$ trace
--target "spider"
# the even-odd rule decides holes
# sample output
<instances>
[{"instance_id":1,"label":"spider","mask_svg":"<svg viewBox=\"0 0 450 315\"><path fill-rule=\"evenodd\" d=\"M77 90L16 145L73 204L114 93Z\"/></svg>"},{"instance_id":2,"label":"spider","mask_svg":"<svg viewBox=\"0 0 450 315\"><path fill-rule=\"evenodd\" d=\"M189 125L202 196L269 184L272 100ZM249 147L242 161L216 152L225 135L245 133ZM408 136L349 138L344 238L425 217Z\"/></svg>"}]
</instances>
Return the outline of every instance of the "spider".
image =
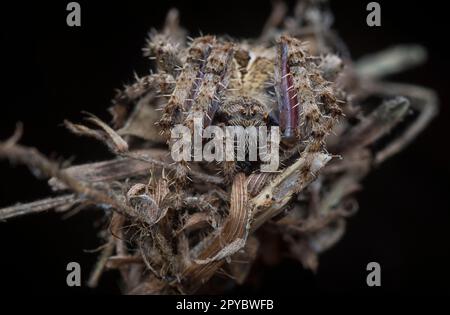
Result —
<instances>
[{"instance_id":1,"label":"spider","mask_svg":"<svg viewBox=\"0 0 450 315\"><path fill-rule=\"evenodd\" d=\"M307 50L308 45L300 40L288 35L279 36L274 43L264 44L232 41L207 35L185 41L169 16L167 25L161 33L152 32L144 53L155 61L156 72L140 79L116 98L117 103L131 103L151 89L156 89L158 94L166 100L161 109L162 114L157 124L170 146L170 130L179 123L193 129L193 117L198 113L202 114L204 127L214 124L228 124L246 127L263 125L280 126L282 139L286 152L283 156L285 161L294 154L304 151L310 155L323 151L325 138L342 112L340 106L345 96L336 86L333 81L342 68L342 62L337 55L327 54L323 57L311 55ZM222 167L225 177L231 179L238 170L246 169L255 170L255 166L248 168L236 162L223 162ZM186 171L180 171L177 177L181 180L185 178ZM303 172L309 172L306 166ZM330 64L329 59L335 62Z\"/></svg>"}]
</instances>

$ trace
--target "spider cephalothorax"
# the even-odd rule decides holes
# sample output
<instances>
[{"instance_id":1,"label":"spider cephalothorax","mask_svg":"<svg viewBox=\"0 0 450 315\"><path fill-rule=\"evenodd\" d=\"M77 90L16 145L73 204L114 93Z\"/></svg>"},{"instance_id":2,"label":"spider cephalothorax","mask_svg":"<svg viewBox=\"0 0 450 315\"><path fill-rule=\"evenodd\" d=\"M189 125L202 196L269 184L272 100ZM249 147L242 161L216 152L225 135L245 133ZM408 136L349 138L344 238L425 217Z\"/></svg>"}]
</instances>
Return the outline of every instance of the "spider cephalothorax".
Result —
<instances>
[{"instance_id":1,"label":"spider cephalothorax","mask_svg":"<svg viewBox=\"0 0 450 315\"><path fill-rule=\"evenodd\" d=\"M268 116L268 112L266 107L260 102L257 99L243 95L238 97L231 97L224 102L223 105L218 112L223 115L222 121L227 124L246 127L263 125L267 123Z\"/></svg>"}]
</instances>

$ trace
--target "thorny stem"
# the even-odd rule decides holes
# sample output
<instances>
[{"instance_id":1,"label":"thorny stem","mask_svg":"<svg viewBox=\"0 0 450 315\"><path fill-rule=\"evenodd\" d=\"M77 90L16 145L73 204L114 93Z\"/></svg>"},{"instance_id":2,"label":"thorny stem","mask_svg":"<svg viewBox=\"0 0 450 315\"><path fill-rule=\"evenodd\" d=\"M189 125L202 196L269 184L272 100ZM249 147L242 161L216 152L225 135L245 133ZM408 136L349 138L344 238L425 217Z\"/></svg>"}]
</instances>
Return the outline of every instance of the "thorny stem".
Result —
<instances>
[{"instance_id":1,"label":"thorny stem","mask_svg":"<svg viewBox=\"0 0 450 315\"><path fill-rule=\"evenodd\" d=\"M69 204L74 204L81 200L74 194L67 194L62 196L50 198L47 198L24 204L20 204L0 209L0 221L15 217L26 215L33 213L40 213L48 210L57 208L62 206L66 206ZM68 210L71 207L67 207Z\"/></svg>"}]
</instances>

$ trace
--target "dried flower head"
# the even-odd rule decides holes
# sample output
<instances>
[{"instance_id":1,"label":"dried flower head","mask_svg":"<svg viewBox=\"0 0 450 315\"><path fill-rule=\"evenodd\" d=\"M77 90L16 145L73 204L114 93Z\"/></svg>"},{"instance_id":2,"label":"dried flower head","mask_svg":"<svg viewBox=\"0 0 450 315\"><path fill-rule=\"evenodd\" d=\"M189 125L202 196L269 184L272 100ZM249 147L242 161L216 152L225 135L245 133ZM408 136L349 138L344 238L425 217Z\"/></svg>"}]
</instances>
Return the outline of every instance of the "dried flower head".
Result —
<instances>
[{"instance_id":1,"label":"dried flower head","mask_svg":"<svg viewBox=\"0 0 450 315\"><path fill-rule=\"evenodd\" d=\"M195 38L186 37L186 31L178 25L178 11L170 10L162 32L152 31L143 54L152 60L153 72L118 91L110 110L113 118L111 126L90 114L86 120L89 125L65 122L66 127L76 135L92 137L105 144L117 157L111 160L62 168L33 149L19 145L20 127L12 138L0 144L0 157L24 163L50 177L49 184L59 196L0 210L0 220L51 209L100 208L109 221L106 246L88 284L95 286L104 268L120 269L125 293L148 294L200 292L213 276L221 272L231 276L216 283L213 292L222 292L229 281L243 282L260 250L267 246L253 233L259 228L261 233L276 233L286 242L288 251L306 267L315 270L318 265L318 255L336 243L344 233L346 218L356 212L358 206L353 194L360 188L360 182L372 168L399 151L419 133L436 113L437 101L433 92L426 88L380 81L385 73L395 71L396 63L392 61L390 70L379 66L387 60L402 60L397 56L416 50L402 47L355 63L349 59L342 41L331 31L327 12L314 1L299 1L293 18L285 19L285 11L277 1L260 38L244 40L208 35ZM170 137L173 126L186 126L194 134L194 119L198 113L203 116L203 126L279 127L281 132L280 171L272 173L260 172L261 161L223 161L216 163L201 161L173 161L169 153L175 142ZM398 125L411 111L417 115L406 124ZM380 100L374 108L368 106L368 98ZM394 128L396 137L386 137ZM273 257L282 254L272 251Z\"/></svg>"}]
</instances>

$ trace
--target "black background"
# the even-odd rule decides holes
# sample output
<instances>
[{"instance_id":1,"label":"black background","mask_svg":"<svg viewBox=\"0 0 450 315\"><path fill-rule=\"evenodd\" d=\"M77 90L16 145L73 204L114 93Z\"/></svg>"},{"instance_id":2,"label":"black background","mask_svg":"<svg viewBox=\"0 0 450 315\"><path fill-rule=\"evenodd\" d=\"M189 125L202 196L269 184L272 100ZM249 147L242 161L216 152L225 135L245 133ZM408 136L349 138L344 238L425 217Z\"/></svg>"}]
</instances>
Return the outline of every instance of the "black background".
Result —
<instances>
[{"instance_id":1,"label":"black background","mask_svg":"<svg viewBox=\"0 0 450 315\"><path fill-rule=\"evenodd\" d=\"M238 289L234 293L296 294L324 292L333 293L449 293L450 273L449 233L450 229L449 185L450 162L448 158L449 93L448 26L443 1L415 2L409 1L379 1L382 9L382 27L369 28L365 22L367 1L334 1L335 27L349 46L354 58L400 43L420 43L428 48L430 60L427 64L390 79L428 86L438 91L441 101L440 114L412 145L371 173L364 181L364 189L358 196L361 211L349 220L347 233L337 245L322 255L317 276L303 269L298 263L288 259L282 264L257 270L261 281L256 288L245 286ZM82 117L80 110L87 110L108 121L107 108L116 88L133 81L133 71L142 75L147 73L149 64L140 54L150 27L160 27L169 7L180 8L182 24L194 35L200 33L228 34L240 37L253 37L258 35L271 9L269 1L128 1L105 1L79 1L82 9L82 28L69 28L65 22L67 1L49 2L23 1L0 5L1 18L0 73L2 77L0 105L0 136L3 140L12 134L16 121L22 121L26 129L21 143L35 146L44 153L55 158L73 158L73 163L101 160L110 156L104 147L95 142L75 137L60 127L64 117L76 121ZM99 213L83 212L65 221L53 213L21 218L0 224L0 290L8 293L59 294L78 294L119 293L116 274L107 273L96 290L85 288L70 288L65 285L67 263L74 260L81 263L83 280L87 278L97 255L84 252L99 246L95 225L99 223ZM0 206L37 199L50 194L45 181L36 179L22 166L11 167L8 162L0 161ZM370 260L380 262L382 269L382 288L367 288L365 267Z\"/></svg>"}]
</instances>

